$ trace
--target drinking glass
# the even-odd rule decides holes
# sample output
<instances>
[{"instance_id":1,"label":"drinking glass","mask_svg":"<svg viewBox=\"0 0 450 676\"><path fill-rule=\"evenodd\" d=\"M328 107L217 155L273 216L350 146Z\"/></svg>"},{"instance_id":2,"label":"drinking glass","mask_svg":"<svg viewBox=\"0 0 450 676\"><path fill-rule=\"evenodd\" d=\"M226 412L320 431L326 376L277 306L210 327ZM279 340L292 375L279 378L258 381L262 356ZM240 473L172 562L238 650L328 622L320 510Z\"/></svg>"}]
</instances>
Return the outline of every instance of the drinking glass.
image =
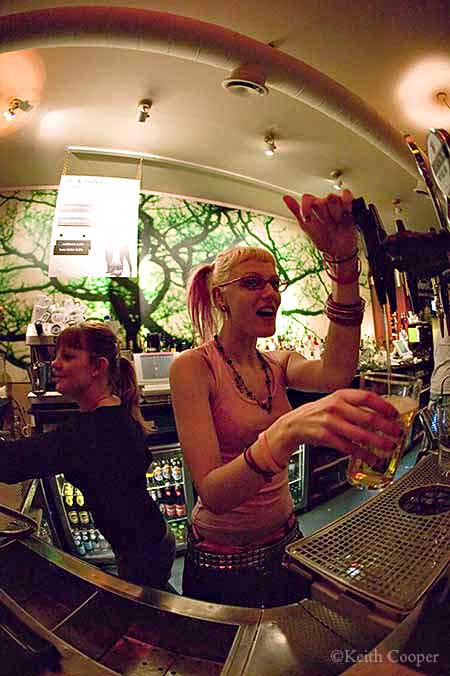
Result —
<instances>
[{"instance_id":1,"label":"drinking glass","mask_svg":"<svg viewBox=\"0 0 450 676\"><path fill-rule=\"evenodd\" d=\"M434 413L433 418L437 429L438 447L438 465L440 470L446 477L450 475L450 405L439 402L432 408Z\"/></svg>"},{"instance_id":2,"label":"drinking glass","mask_svg":"<svg viewBox=\"0 0 450 676\"><path fill-rule=\"evenodd\" d=\"M362 374L360 378L360 388L373 391L389 401L397 410L399 414L397 420L403 427L403 432L392 452L372 446L364 449L364 453L352 455L349 461L347 472L347 478L350 483L358 488L377 489L386 487L392 482L404 449L405 443L412 423L419 406L419 399L422 386L422 381L414 376L400 375L374 371Z\"/></svg>"}]
</instances>

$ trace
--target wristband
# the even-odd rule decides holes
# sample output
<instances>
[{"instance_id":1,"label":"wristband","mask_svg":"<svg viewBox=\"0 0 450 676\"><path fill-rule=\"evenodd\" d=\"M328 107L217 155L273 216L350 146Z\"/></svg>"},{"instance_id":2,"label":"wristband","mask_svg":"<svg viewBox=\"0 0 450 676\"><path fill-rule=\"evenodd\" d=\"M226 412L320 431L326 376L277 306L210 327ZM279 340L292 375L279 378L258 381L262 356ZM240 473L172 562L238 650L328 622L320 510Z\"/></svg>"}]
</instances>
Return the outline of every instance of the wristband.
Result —
<instances>
[{"instance_id":1,"label":"wristband","mask_svg":"<svg viewBox=\"0 0 450 676\"><path fill-rule=\"evenodd\" d=\"M334 271L330 269L330 265L324 257L324 268L326 273L330 279L338 284L344 285L353 283L359 279L361 272L361 262L358 258L358 264L356 270L351 271L350 274L346 275Z\"/></svg>"},{"instance_id":2,"label":"wristband","mask_svg":"<svg viewBox=\"0 0 450 676\"><path fill-rule=\"evenodd\" d=\"M325 304L325 313L329 320L339 325L353 327L359 326L362 322L364 316L365 304L364 299L360 298L358 302L353 304L346 304L335 302L330 294Z\"/></svg>"},{"instance_id":3,"label":"wristband","mask_svg":"<svg viewBox=\"0 0 450 676\"><path fill-rule=\"evenodd\" d=\"M255 461L251 453L251 447L247 447L243 453L244 460L250 469L251 469L257 474L263 477L266 483L270 483L276 473L263 470Z\"/></svg>"},{"instance_id":4,"label":"wristband","mask_svg":"<svg viewBox=\"0 0 450 676\"><path fill-rule=\"evenodd\" d=\"M329 256L325 253L323 253L323 258L325 262L330 263L335 265L347 262L356 258L359 252L358 248L356 248L354 252L350 255L346 257L342 258L333 258Z\"/></svg>"},{"instance_id":5,"label":"wristband","mask_svg":"<svg viewBox=\"0 0 450 676\"><path fill-rule=\"evenodd\" d=\"M258 436L259 446L261 450L261 460L263 461L263 465L267 467L276 474L282 472L285 468L280 465L275 459L270 448L265 431L264 431Z\"/></svg>"}]
</instances>

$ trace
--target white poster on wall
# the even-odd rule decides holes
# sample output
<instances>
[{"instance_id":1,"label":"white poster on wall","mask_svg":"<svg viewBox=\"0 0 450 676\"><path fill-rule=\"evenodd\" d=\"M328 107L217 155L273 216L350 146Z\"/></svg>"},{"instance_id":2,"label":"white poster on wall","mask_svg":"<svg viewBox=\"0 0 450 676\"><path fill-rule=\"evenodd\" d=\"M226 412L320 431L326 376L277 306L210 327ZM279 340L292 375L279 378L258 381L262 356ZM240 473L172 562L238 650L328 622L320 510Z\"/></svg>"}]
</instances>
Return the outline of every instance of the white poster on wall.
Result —
<instances>
[{"instance_id":1,"label":"white poster on wall","mask_svg":"<svg viewBox=\"0 0 450 676\"><path fill-rule=\"evenodd\" d=\"M140 185L140 180L95 176L63 175L61 179L58 192L51 240L48 272L50 277L66 278L111 276L116 277L137 277L137 265L138 215Z\"/></svg>"}]
</instances>

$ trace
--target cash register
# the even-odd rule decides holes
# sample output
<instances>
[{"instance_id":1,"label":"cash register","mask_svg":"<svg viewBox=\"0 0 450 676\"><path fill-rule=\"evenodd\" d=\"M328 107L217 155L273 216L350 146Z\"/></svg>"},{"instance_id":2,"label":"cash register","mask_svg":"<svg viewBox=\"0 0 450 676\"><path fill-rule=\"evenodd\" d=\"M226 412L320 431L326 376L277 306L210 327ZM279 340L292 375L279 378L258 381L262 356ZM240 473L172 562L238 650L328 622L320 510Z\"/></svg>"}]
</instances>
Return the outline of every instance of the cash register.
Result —
<instances>
[{"instance_id":1,"label":"cash register","mask_svg":"<svg viewBox=\"0 0 450 676\"><path fill-rule=\"evenodd\" d=\"M135 354L134 353L133 357L137 380L144 400L149 400L160 397L169 397L170 393L169 376L170 366L179 353L175 352L144 352Z\"/></svg>"}]
</instances>

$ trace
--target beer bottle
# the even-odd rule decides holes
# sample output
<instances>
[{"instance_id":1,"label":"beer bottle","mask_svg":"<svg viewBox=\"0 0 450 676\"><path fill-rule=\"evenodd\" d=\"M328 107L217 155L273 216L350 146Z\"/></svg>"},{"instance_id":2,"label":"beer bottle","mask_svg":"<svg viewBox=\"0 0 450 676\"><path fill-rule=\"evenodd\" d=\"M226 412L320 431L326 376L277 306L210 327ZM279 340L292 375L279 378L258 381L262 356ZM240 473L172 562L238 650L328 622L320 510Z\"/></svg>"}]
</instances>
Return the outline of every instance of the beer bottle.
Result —
<instances>
[{"instance_id":1,"label":"beer bottle","mask_svg":"<svg viewBox=\"0 0 450 676\"><path fill-rule=\"evenodd\" d=\"M163 479L167 481L171 479L171 466L168 459L165 459L162 466L162 471Z\"/></svg>"},{"instance_id":2,"label":"beer bottle","mask_svg":"<svg viewBox=\"0 0 450 676\"><path fill-rule=\"evenodd\" d=\"M88 510L84 508L84 509L80 510L79 513L79 519L80 523L83 528L89 528L90 524L90 519Z\"/></svg>"},{"instance_id":3,"label":"beer bottle","mask_svg":"<svg viewBox=\"0 0 450 676\"><path fill-rule=\"evenodd\" d=\"M153 472L154 478L157 483L161 483L163 480L163 475L161 466L158 460L153 463Z\"/></svg>"},{"instance_id":4,"label":"beer bottle","mask_svg":"<svg viewBox=\"0 0 450 676\"><path fill-rule=\"evenodd\" d=\"M81 524L80 523L78 512L74 507L70 508L67 514L68 519L71 527L77 527Z\"/></svg>"},{"instance_id":5,"label":"beer bottle","mask_svg":"<svg viewBox=\"0 0 450 676\"><path fill-rule=\"evenodd\" d=\"M172 464L171 468L171 472L173 480L177 483L177 482L181 481L182 477L181 460L178 458L173 458L171 462Z\"/></svg>"},{"instance_id":6,"label":"beer bottle","mask_svg":"<svg viewBox=\"0 0 450 676\"><path fill-rule=\"evenodd\" d=\"M162 514L166 514L165 502L162 490L158 489L156 493L157 493L157 498L158 506Z\"/></svg>"},{"instance_id":7,"label":"beer bottle","mask_svg":"<svg viewBox=\"0 0 450 676\"><path fill-rule=\"evenodd\" d=\"M165 508L166 514L168 518L174 518L176 515L175 496L172 487L166 485L165 492Z\"/></svg>"},{"instance_id":8,"label":"beer bottle","mask_svg":"<svg viewBox=\"0 0 450 676\"><path fill-rule=\"evenodd\" d=\"M186 516L186 507L184 495L182 487L178 484L175 488L175 512L177 517L181 517Z\"/></svg>"},{"instance_id":9,"label":"beer bottle","mask_svg":"<svg viewBox=\"0 0 450 676\"><path fill-rule=\"evenodd\" d=\"M81 531L82 543L84 546L86 553L87 554L92 552L93 550L93 545L89 537L88 531L86 529L82 529Z\"/></svg>"},{"instance_id":10,"label":"beer bottle","mask_svg":"<svg viewBox=\"0 0 450 676\"><path fill-rule=\"evenodd\" d=\"M81 491L77 488L75 488L75 491L74 491L76 503L79 507L83 507L84 505L84 497Z\"/></svg>"},{"instance_id":11,"label":"beer bottle","mask_svg":"<svg viewBox=\"0 0 450 676\"><path fill-rule=\"evenodd\" d=\"M151 488L153 485L154 481L154 477L153 462L149 467L146 473L147 487L147 488Z\"/></svg>"}]
</instances>

